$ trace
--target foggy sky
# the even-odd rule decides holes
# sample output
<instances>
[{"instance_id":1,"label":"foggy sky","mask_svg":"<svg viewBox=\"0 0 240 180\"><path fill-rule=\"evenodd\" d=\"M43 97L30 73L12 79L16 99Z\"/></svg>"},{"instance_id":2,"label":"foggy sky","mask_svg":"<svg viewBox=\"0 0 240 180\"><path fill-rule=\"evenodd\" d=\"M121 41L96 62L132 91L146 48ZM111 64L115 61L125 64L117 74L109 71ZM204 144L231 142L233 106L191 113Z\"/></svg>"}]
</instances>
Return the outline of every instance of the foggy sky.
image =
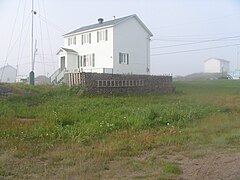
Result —
<instances>
[{"instance_id":1,"label":"foggy sky","mask_svg":"<svg viewBox=\"0 0 240 180\"><path fill-rule=\"evenodd\" d=\"M119 1L113 0L34 0L34 6L37 14L34 18L35 39L37 39L37 51L35 70L36 68L36 75L51 75L58 67L58 59L56 53L59 48L63 46L63 39L62 35L80 27L96 23L98 18L102 17L105 21L110 20L115 16L117 18L127 16L135 13L153 33L151 44L151 74L163 74L184 75L199 72L203 72L203 61L211 57L221 58L230 61L231 70L235 70L240 63L240 55L237 55L240 49L236 44L240 44L240 1L236 0L149 0L123 0ZM9 64L16 67L18 65L18 74L23 75L27 75L31 69L30 50L30 42L31 4L29 0L0 0L0 67L5 64ZM206 48L214 48L216 49L200 50ZM228 46L230 47L218 48L221 46Z\"/></svg>"}]
</instances>

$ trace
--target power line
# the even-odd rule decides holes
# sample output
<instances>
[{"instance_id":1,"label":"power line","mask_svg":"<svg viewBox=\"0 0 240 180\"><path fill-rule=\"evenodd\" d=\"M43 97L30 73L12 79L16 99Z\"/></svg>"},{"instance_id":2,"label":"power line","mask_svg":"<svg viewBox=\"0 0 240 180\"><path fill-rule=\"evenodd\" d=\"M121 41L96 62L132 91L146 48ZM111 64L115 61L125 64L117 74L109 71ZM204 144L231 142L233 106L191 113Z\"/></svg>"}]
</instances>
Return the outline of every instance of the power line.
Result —
<instances>
[{"instance_id":1,"label":"power line","mask_svg":"<svg viewBox=\"0 0 240 180\"><path fill-rule=\"evenodd\" d=\"M171 28L175 27L180 26L185 26L193 24L197 24L201 23L202 24L206 24L210 22L214 21L218 20L217 21L227 18L232 18L232 16L230 15L226 15L228 16L217 17L213 17L205 19L201 19L194 21L187 22L183 23L176 24L172 24L164 26L156 27L152 29L156 29ZM237 13L230 13L238 16L240 15L238 11Z\"/></svg>"},{"instance_id":2,"label":"power line","mask_svg":"<svg viewBox=\"0 0 240 180\"><path fill-rule=\"evenodd\" d=\"M188 43L192 42L196 42L205 40L208 41L206 40L211 40L214 38L201 37L203 38L187 38L181 39L182 38L175 39L177 38L173 39L169 38L171 39L164 38L152 39L150 40L154 42L160 41L165 42L190 42ZM218 40L221 41L227 41L240 40L238 39L231 39L233 40L229 39L224 39L222 40Z\"/></svg>"},{"instance_id":3,"label":"power line","mask_svg":"<svg viewBox=\"0 0 240 180\"><path fill-rule=\"evenodd\" d=\"M47 61L43 62L39 61L36 61L36 63L45 64L43 65L48 64L58 64L58 62L53 62Z\"/></svg>"},{"instance_id":4,"label":"power line","mask_svg":"<svg viewBox=\"0 0 240 180\"><path fill-rule=\"evenodd\" d=\"M7 62L10 52L12 40L14 31L16 24L17 19L20 7L21 1L19 1L17 9L16 18L15 16L14 24L12 30L11 36L8 48L6 58L4 64L3 70L1 74L0 81L1 83L2 80L5 68L5 66Z\"/></svg>"},{"instance_id":5,"label":"power line","mask_svg":"<svg viewBox=\"0 0 240 180\"><path fill-rule=\"evenodd\" d=\"M180 51L176 51L164 53L153 54L150 56L158 56L162 55L175 54L183 53L192 52L207 50L212 49L224 48L226 47L239 46L240 44L230 44L232 45L219 46L211 47L207 48L195 49Z\"/></svg>"},{"instance_id":6,"label":"power line","mask_svg":"<svg viewBox=\"0 0 240 180\"><path fill-rule=\"evenodd\" d=\"M44 54L43 43L42 30L42 26L40 18L39 19L40 30L41 42L42 54L43 62L44 64L45 59ZM41 10L40 5L40 4L39 0L38 1L38 6L39 10L38 10L40 14L40 8ZM44 74L46 74L46 70L44 65L43 69L44 67Z\"/></svg>"},{"instance_id":7,"label":"power line","mask_svg":"<svg viewBox=\"0 0 240 180\"><path fill-rule=\"evenodd\" d=\"M28 38L28 34L29 36L28 32L30 32L30 21L28 21L30 18L30 12L29 15L27 18L26 23L28 22L28 25L25 25L26 29L27 27L25 37L23 43L22 44L21 55L20 56L22 60L23 57L23 52L25 48Z\"/></svg>"},{"instance_id":8,"label":"power line","mask_svg":"<svg viewBox=\"0 0 240 180\"><path fill-rule=\"evenodd\" d=\"M150 49L155 49L166 48L175 47L189 45L204 43L211 42L219 41L223 40L236 38L240 38L240 36L230 36L232 37L227 37L215 39L208 40L204 40L196 42L193 42L178 44L165 46L161 46L152 48Z\"/></svg>"},{"instance_id":9,"label":"power line","mask_svg":"<svg viewBox=\"0 0 240 180\"><path fill-rule=\"evenodd\" d=\"M45 55L44 58L45 56L45 60L48 60L53 62L54 64L56 62L54 58L51 58L52 56L49 58L48 59ZM38 57L41 57L42 59L42 57L39 53Z\"/></svg>"},{"instance_id":10,"label":"power line","mask_svg":"<svg viewBox=\"0 0 240 180\"><path fill-rule=\"evenodd\" d=\"M51 55L52 53L52 59L54 59L53 56L53 54L51 42L49 31L48 24L47 20L46 22L46 25L48 37L49 44ZM42 1L44 14L45 20L47 16L46 15L45 2L44 0Z\"/></svg>"},{"instance_id":11,"label":"power line","mask_svg":"<svg viewBox=\"0 0 240 180\"><path fill-rule=\"evenodd\" d=\"M161 37L170 38L191 38L195 37L199 38L197 37L201 38L199 37L204 38L204 37L207 38L205 37L211 38L209 37L224 36L222 35L227 36L227 35L229 36L238 35L240 34L239 30L238 32L234 31L236 32L223 33L219 33L205 34L197 34L193 35L195 34L189 35L190 34L186 35L167 35L165 36L161 35L160 38L153 38L153 40L157 40L163 38ZM157 37L159 36L155 36L153 37Z\"/></svg>"},{"instance_id":12,"label":"power line","mask_svg":"<svg viewBox=\"0 0 240 180\"><path fill-rule=\"evenodd\" d=\"M24 23L26 10L26 0L24 2L24 12L22 17L22 21L20 35L20 39L18 51L18 55L17 66L18 67L18 64L20 60L20 53L22 42L22 35L24 27ZM18 73L18 68L17 70Z\"/></svg>"},{"instance_id":13,"label":"power line","mask_svg":"<svg viewBox=\"0 0 240 180\"><path fill-rule=\"evenodd\" d=\"M65 30L61 27L60 26L55 24L49 20L45 17L44 17L40 14L38 12L38 17L43 21L46 23L50 24L51 26L55 28L55 30L57 30L61 33L63 33L67 31Z\"/></svg>"}]
</instances>

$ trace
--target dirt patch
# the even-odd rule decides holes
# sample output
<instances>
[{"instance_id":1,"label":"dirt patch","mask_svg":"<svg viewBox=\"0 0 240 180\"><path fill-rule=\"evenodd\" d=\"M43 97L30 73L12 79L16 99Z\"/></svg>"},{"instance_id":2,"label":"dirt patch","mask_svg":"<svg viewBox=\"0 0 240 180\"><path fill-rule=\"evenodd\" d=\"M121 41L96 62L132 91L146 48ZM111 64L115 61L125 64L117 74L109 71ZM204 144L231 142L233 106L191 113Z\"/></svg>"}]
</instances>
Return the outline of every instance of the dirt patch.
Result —
<instances>
[{"instance_id":1,"label":"dirt patch","mask_svg":"<svg viewBox=\"0 0 240 180\"><path fill-rule=\"evenodd\" d=\"M30 122L37 121L37 119L29 118L19 118L16 120L23 122Z\"/></svg>"},{"instance_id":2,"label":"dirt patch","mask_svg":"<svg viewBox=\"0 0 240 180\"><path fill-rule=\"evenodd\" d=\"M205 155L205 156L195 159L183 158L179 161L181 165L180 165L183 172L179 179L210 179L212 180L217 179L228 179L235 180L240 179L240 153L232 154L227 154L215 153L213 154Z\"/></svg>"},{"instance_id":3,"label":"dirt patch","mask_svg":"<svg viewBox=\"0 0 240 180\"><path fill-rule=\"evenodd\" d=\"M134 157L122 158L113 161L108 164L108 170L102 173L101 177L104 179L166 179L189 180L221 180L240 180L240 153L235 153L229 154L220 152L210 151L205 151L194 156L186 154L188 152L180 152L176 154L168 155L159 154L155 152L144 153L138 157ZM170 173L173 171L165 172L163 171L164 166L160 163L163 160L170 163L168 164L176 164L181 171L181 175Z\"/></svg>"}]
</instances>

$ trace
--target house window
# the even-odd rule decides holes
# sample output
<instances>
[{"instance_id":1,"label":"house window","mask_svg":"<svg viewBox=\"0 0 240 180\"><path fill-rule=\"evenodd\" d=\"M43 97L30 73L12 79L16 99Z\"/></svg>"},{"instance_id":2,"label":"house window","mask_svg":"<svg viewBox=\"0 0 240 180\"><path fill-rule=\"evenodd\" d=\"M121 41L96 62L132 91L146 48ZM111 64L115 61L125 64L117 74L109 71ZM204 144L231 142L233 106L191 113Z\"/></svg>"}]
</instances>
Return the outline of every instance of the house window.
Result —
<instances>
[{"instance_id":1,"label":"house window","mask_svg":"<svg viewBox=\"0 0 240 180\"><path fill-rule=\"evenodd\" d=\"M77 68L80 68L81 66L81 56L78 56L77 61Z\"/></svg>"},{"instance_id":2,"label":"house window","mask_svg":"<svg viewBox=\"0 0 240 180\"><path fill-rule=\"evenodd\" d=\"M121 53L120 51L119 56L119 64L129 64L129 54L127 53Z\"/></svg>"},{"instance_id":3,"label":"house window","mask_svg":"<svg viewBox=\"0 0 240 180\"><path fill-rule=\"evenodd\" d=\"M73 39L73 44L76 45L76 36L74 36Z\"/></svg>"},{"instance_id":4,"label":"house window","mask_svg":"<svg viewBox=\"0 0 240 180\"><path fill-rule=\"evenodd\" d=\"M70 38L68 38L68 46L70 46Z\"/></svg>"},{"instance_id":5,"label":"house window","mask_svg":"<svg viewBox=\"0 0 240 180\"><path fill-rule=\"evenodd\" d=\"M82 45L87 44L91 44L91 33L86 33L88 34L82 34L81 38L82 42L81 40L82 44Z\"/></svg>"},{"instance_id":6,"label":"house window","mask_svg":"<svg viewBox=\"0 0 240 180\"><path fill-rule=\"evenodd\" d=\"M76 36L72 37L68 37L68 46L72 45L72 44L76 45Z\"/></svg>"},{"instance_id":7,"label":"house window","mask_svg":"<svg viewBox=\"0 0 240 180\"><path fill-rule=\"evenodd\" d=\"M79 63L81 67L95 67L95 54L93 53L91 54L89 54L80 56L80 58Z\"/></svg>"},{"instance_id":8,"label":"house window","mask_svg":"<svg viewBox=\"0 0 240 180\"><path fill-rule=\"evenodd\" d=\"M91 57L92 57L91 62L92 60L92 67L95 67L95 54L93 53Z\"/></svg>"},{"instance_id":9,"label":"house window","mask_svg":"<svg viewBox=\"0 0 240 180\"><path fill-rule=\"evenodd\" d=\"M99 30L101 31L97 31L97 42L103 41L107 41L108 39L108 30Z\"/></svg>"}]
</instances>

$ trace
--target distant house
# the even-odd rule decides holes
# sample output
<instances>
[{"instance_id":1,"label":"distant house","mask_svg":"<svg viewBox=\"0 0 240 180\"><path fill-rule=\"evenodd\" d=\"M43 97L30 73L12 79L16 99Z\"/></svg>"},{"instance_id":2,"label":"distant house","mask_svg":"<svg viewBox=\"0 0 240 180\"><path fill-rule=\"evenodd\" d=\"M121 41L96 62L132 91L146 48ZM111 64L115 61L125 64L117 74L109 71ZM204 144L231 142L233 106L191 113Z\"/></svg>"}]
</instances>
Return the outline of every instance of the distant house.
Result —
<instances>
[{"instance_id":1,"label":"distant house","mask_svg":"<svg viewBox=\"0 0 240 180\"><path fill-rule=\"evenodd\" d=\"M35 79L35 84L50 84L49 79L49 78L43 75L39 76L38 75Z\"/></svg>"},{"instance_id":2,"label":"distant house","mask_svg":"<svg viewBox=\"0 0 240 180\"><path fill-rule=\"evenodd\" d=\"M210 58L204 61L204 72L207 73L228 73L229 71L229 61L222 59L214 58Z\"/></svg>"},{"instance_id":3,"label":"distant house","mask_svg":"<svg viewBox=\"0 0 240 180\"><path fill-rule=\"evenodd\" d=\"M85 26L63 35L64 39L64 46L59 49L57 53L59 57L59 68L50 78L52 82L58 83L62 81L64 76L64 72L69 71L91 72L96 73L128 74L139 74L146 75L150 74L150 37L154 35L150 31L138 17L137 15L130 15L130 16L114 19L109 21L105 21L101 18L98 19L98 23L93 25Z\"/></svg>"},{"instance_id":4,"label":"distant house","mask_svg":"<svg viewBox=\"0 0 240 180\"><path fill-rule=\"evenodd\" d=\"M0 68L0 82L12 83L16 82L17 70L17 69L9 65L7 65L5 66Z\"/></svg>"},{"instance_id":5,"label":"distant house","mask_svg":"<svg viewBox=\"0 0 240 180\"><path fill-rule=\"evenodd\" d=\"M234 79L240 79L240 70L238 69L236 70L235 70L229 73L230 76Z\"/></svg>"},{"instance_id":6,"label":"distant house","mask_svg":"<svg viewBox=\"0 0 240 180\"><path fill-rule=\"evenodd\" d=\"M17 75L16 80L17 83L28 83L28 77L24 75Z\"/></svg>"}]
</instances>

